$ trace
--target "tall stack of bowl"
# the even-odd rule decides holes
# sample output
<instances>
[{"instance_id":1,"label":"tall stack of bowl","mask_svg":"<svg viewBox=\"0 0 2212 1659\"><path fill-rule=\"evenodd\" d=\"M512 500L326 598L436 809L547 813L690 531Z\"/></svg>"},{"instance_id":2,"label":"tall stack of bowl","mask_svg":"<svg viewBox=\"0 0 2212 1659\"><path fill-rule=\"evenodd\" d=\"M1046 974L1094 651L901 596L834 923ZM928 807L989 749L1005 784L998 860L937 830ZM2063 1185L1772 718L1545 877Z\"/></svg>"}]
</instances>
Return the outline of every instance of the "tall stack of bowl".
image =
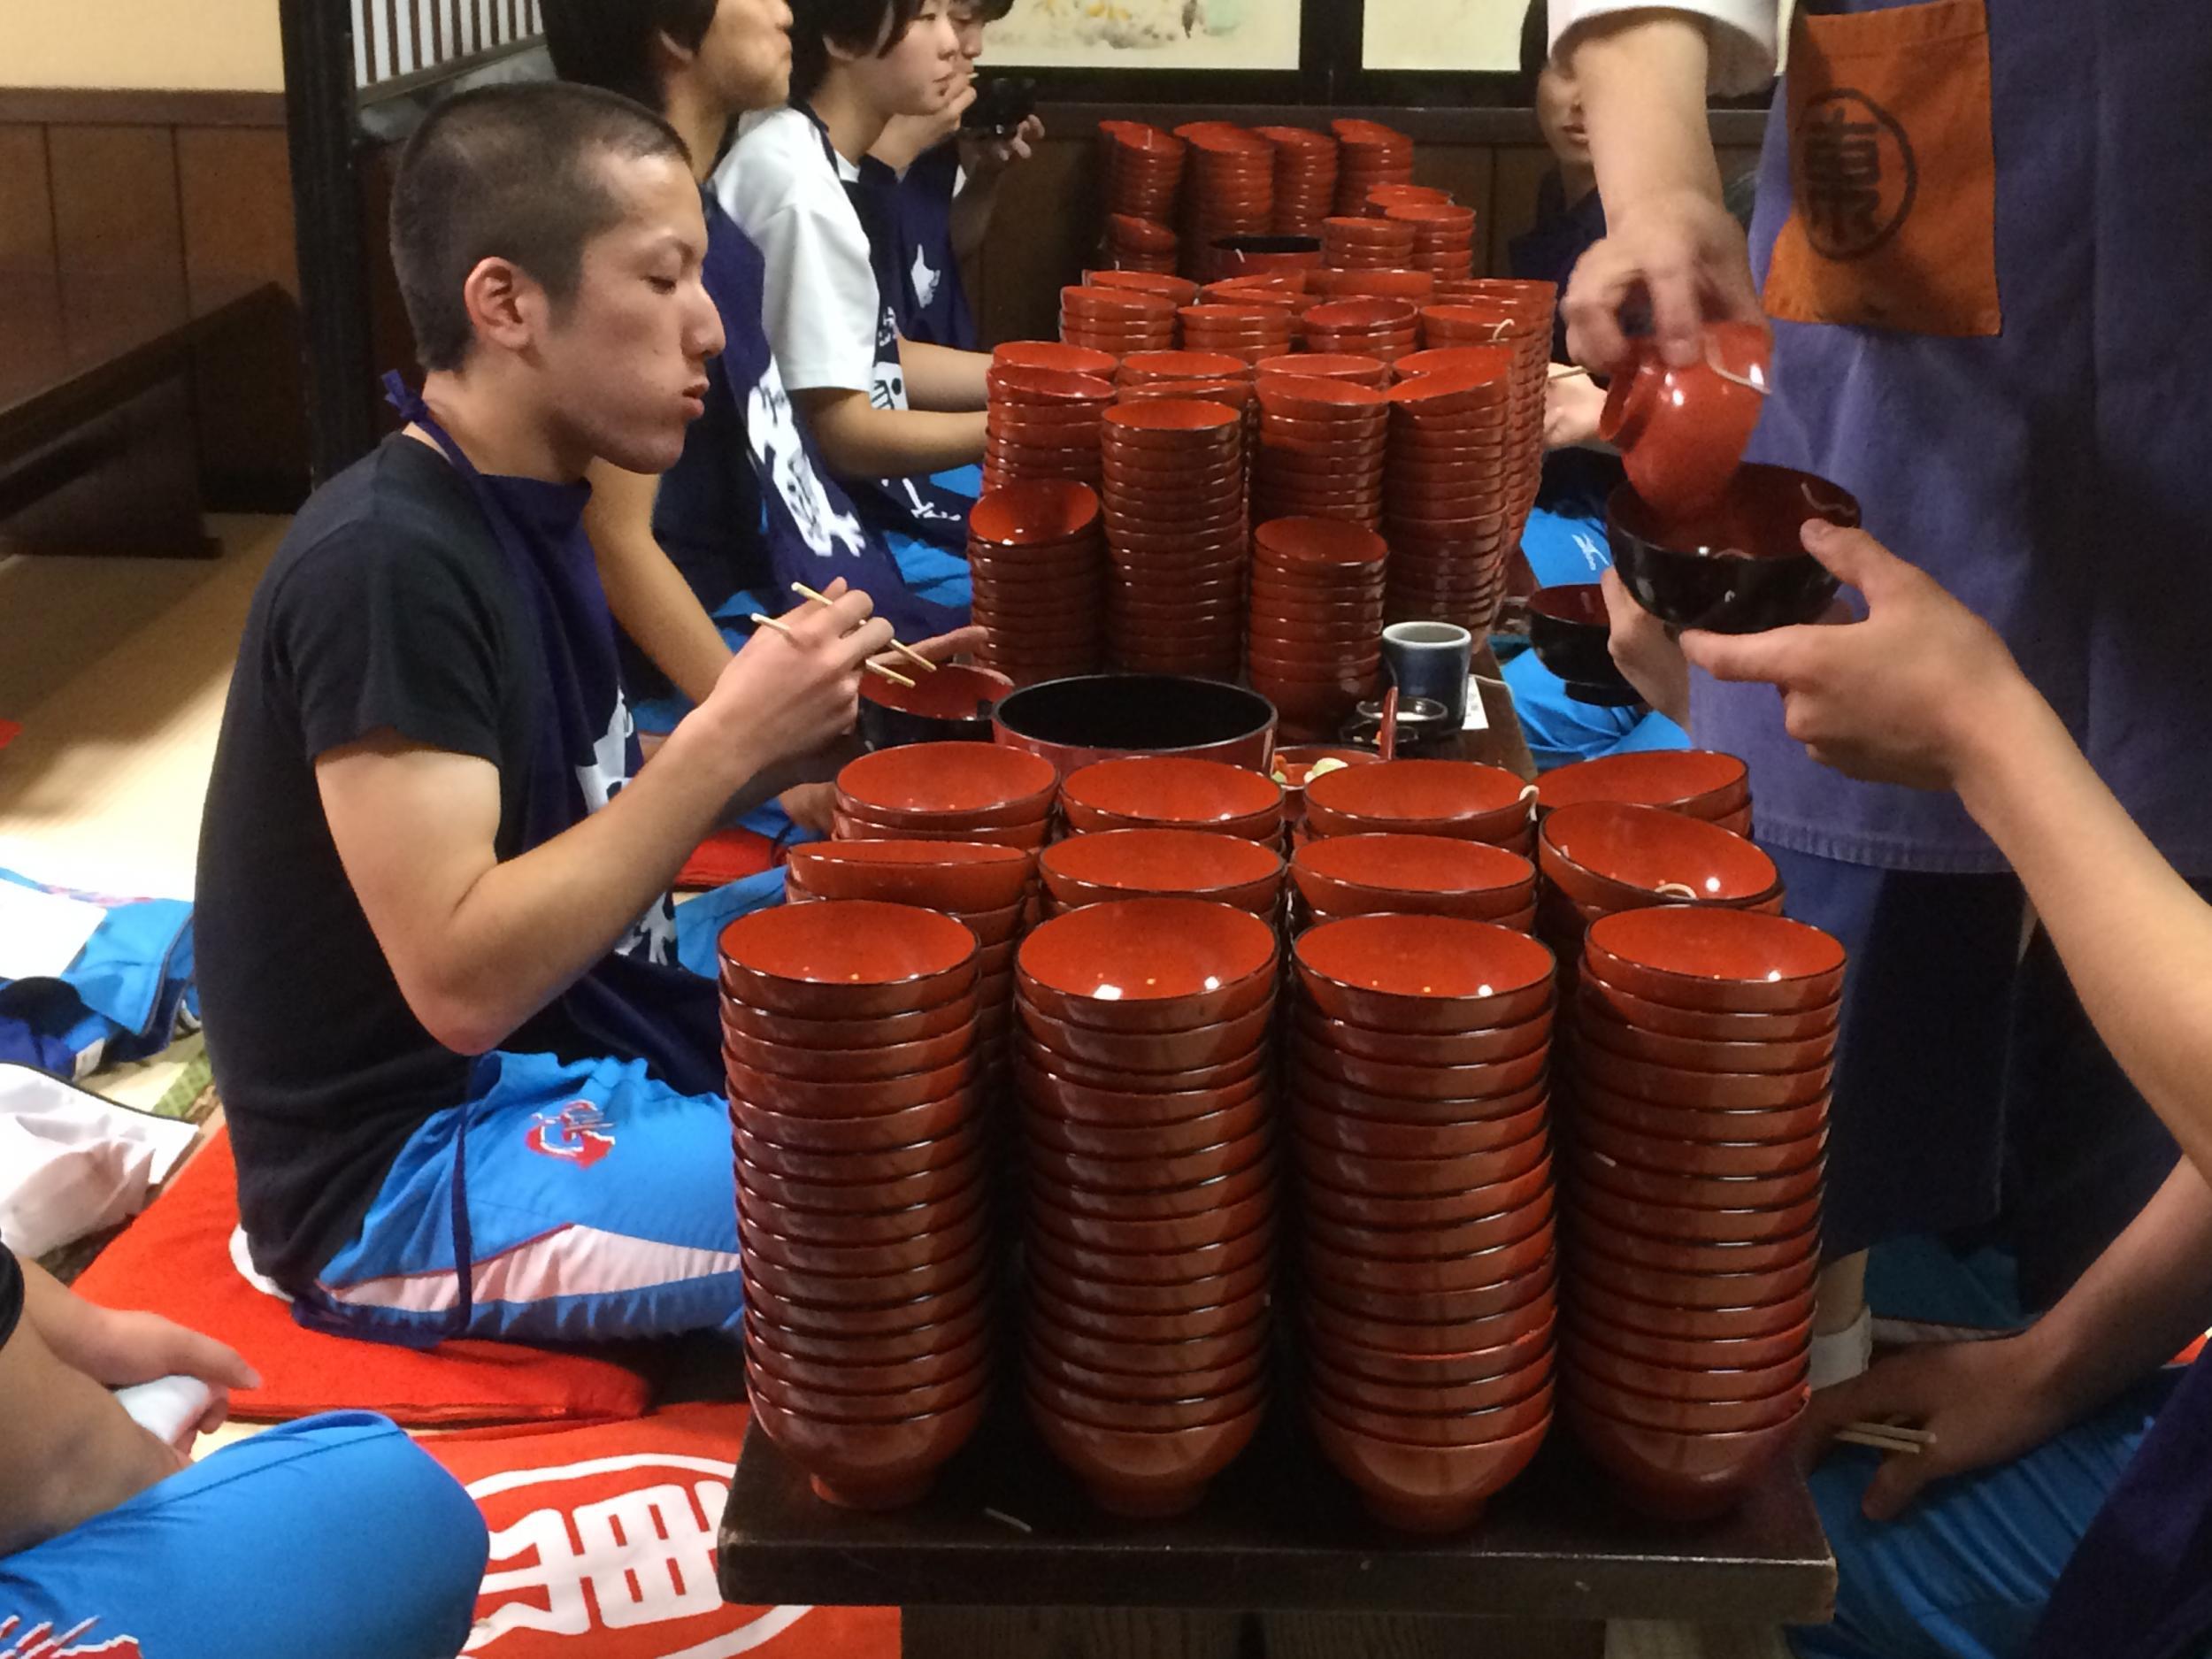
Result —
<instances>
[{"instance_id":1,"label":"tall stack of bowl","mask_svg":"<svg viewBox=\"0 0 2212 1659\"><path fill-rule=\"evenodd\" d=\"M1402 203L1386 208L1385 218L1410 225L1415 231L1408 266L1430 273L1440 279L1456 280L1471 278L1473 266L1473 241L1477 222L1475 209L1453 204Z\"/></svg>"},{"instance_id":2,"label":"tall stack of bowl","mask_svg":"<svg viewBox=\"0 0 2212 1659\"><path fill-rule=\"evenodd\" d=\"M1171 299L1179 306L1194 302L1198 292L1197 284L1176 275L1124 270L1087 270L1083 274L1083 285L1153 295Z\"/></svg>"},{"instance_id":3,"label":"tall stack of bowl","mask_svg":"<svg viewBox=\"0 0 2212 1659\"><path fill-rule=\"evenodd\" d=\"M1177 130L1190 148L1182 196L1180 227L1183 239L1184 274L1206 281L1226 273L1213 268L1212 244L1225 237L1267 234L1272 223L1276 150L1269 142L1227 122L1198 122Z\"/></svg>"},{"instance_id":4,"label":"tall stack of bowl","mask_svg":"<svg viewBox=\"0 0 2212 1659\"><path fill-rule=\"evenodd\" d=\"M1432 915L1488 922L1526 933L1533 925L1537 899L1537 870L1526 858L1501 847L1442 836L1396 833L1368 833L1329 837L1307 842L1294 853L1291 877L1298 897L1293 920L1300 928L1364 915L1397 913Z\"/></svg>"},{"instance_id":5,"label":"tall stack of bowl","mask_svg":"<svg viewBox=\"0 0 2212 1659\"><path fill-rule=\"evenodd\" d=\"M1402 913L1336 921L1302 933L1294 949L1299 1005L1286 1087L1301 1210L1308 1413L1325 1455L1356 1484L1378 1518L1412 1531L1463 1528L1533 1456L1551 1423L1555 1269L1546 1078L1553 1010L1550 955L1528 937L1479 921Z\"/></svg>"},{"instance_id":6,"label":"tall stack of bowl","mask_svg":"<svg viewBox=\"0 0 2212 1659\"><path fill-rule=\"evenodd\" d=\"M1104 604L1108 565L1099 497L1089 487L1077 482L1040 480L987 488L970 513L968 552L973 590L973 621L989 631L976 657L1021 685L1094 672L1104 664Z\"/></svg>"},{"instance_id":7,"label":"tall stack of bowl","mask_svg":"<svg viewBox=\"0 0 2212 1659\"><path fill-rule=\"evenodd\" d=\"M1295 739L1332 738L1373 690L1379 667L1388 546L1379 535L1350 523L1311 517L1263 521L1255 530L1248 608L1247 670L1251 687L1270 699L1282 717L1284 735Z\"/></svg>"},{"instance_id":8,"label":"tall stack of bowl","mask_svg":"<svg viewBox=\"0 0 2212 1659\"><path fill-rule=\"evenodd\" d=\"M1223 762L1171 756L1141 756L1105 760L1072 771L1063 782L1061 802L1069 830L1083 834L1125 829L1190 829L1279 846L1284 801L1280 786L1266 774Z\"/></svg>"},{"instance_id":9,"label":"tall stack of bowl","mask_svg":"<svg viewBox=\"0 0 2212 1659\"><path fill-rule=\"evenodd\" d=\"M1333 216L1324 222L1322 233L1324 265L1333 269L1402 270L1412 266L1417 232L1412 223L1363 215Z\"/></svg>"},{"instance_id":10,"label":"tall stack of bowl","mask_svg":"<svg viewBox=\"0 0 2212 1659\"><path fill-rule=\"evenodd\" d=\"M1057 793L1057 775L1050 763L1024 751L986 742L941 742L875 752L849 763L838 774L833 833L838 841L915 841L994 844L1034 855L1047 840ZM976 998L989 1033L1003 1031L997 1017L1010 1005L1017 933L979 948Z\"/></svg>"},{"instance_id":11,"label":"tall stack of bowl","mask_svg":"<svg viewBox=\"0 0 2212 1659\"><path fill-rule=\"evenodd\" d=\"M1110 565L1106 619L1109 659L1125 670L1234 680L1240 662L1248 533L1243 459L1245 418L1237 408L1208 402L1159 399L1118 405L1102 423L1104 506Z\"/></svg>"},{"instance_id":12,"label":"tall stack of bowl","mask_svg":"<svg viewBox=\"0 0 2212 1659\"><path fill-rule=\"evenodd\" d=\"M1528 858L1534 854L1536 831L1531 811L1534 788L1504 769L1473 762L1442 760L1395 760L1374 766L1351 768L1311 780L1307 786L1304 833L1310 839L1373 833L1429 834L1498 845Z\"/></svg>"},{"instance_id":13,"label":"tall stack of bowl","mask_svg":"<svg viewBox=\"0 0 2212 1659\"><path fill-rule=\"evenodd\" d=\"M1673 750L1603 757L1556 768L1539 778L1537 804L1540 814L1562 806L1595 801L1609 801L1664 808L1710 822L1741 835L1750 831L1752 806L1747 769L1740 757L1714 751Z\"/></svg>"},{"instance_id":14,"label":"tall stack of bowl","mask_svg":"<svg viewBox=\"0 0 2212 1659\"><path fill-rule=\"evenodd\" d=\"M1128 121L1102 121L1098 127L1104 164L1106 211L1167 227L1175 224L1181 182L1187 166L1187 147L1182 140L1152 125Z\"/></svg>"},{"instance_id":15,"label":"tall stack of bowl","mask_svg":"<svg viewBox=\"0 0 2212 1659\"><path fill-rule=\"evenodd\" d=\"M1062 288L1061 335L1063 342L1123 357L1135 352L1172 349L1177 342L1175 302L1164 296L1118 288L1081 285Z\"/></svg>"},{"instance_id":16,"label":"tall stack of bowl","mask_svg":"<svg viewBox=\"0 0 2212 1659\"><path fill-rule=\"evenodd\" d=\"M1340 144L1340 165L1335 205L1338 215L1361 214L1366 211L1369 191L1379 186L1411 184L1414 162L1414 142L1409 136L1377 122L1345 117L1333 121L1330 127Z\"/></svg>"},{"instance_id":17,"label":"tall stack of bowl","mask_svg":"<svg viewBox=\"0 0 2212 1659\"><path fill-rule=\"evenodd\" d=\"M1001 343L991 353L994 368L1030 368L1114 380L1119 365L1118 357L1056 341L1012 341Z\"/></svg>"},{"instance_id":18,"label":"tall stack of bowl","mask_svg":"<svg viewBox=\"0 0 2212 1659\"><path fill-rule=\"evenodd\" d=\"M1392 547L1388 615L1391 621L1431 620L1455 623L1478 634L1486 632L1504 591L1508 562L1515 548L1509 519L1517 487L1513 465L1512 386L1507 361L1448 368L1402 380L1390 390L1387 533Z\"/></svg>"},{"instance_id":19,"label":"tall stack of bowl","mask_svg":"<svg viewBox=\"0 0 2212 1659\"><path fill-rule=\"evenodd\" d=\"M1035 854L987 842L894 841L826 841L792 849L787 859L787 895L795 903L824 900L866 900L919 906L943 913L967 926L985 956L1006 950L1010 956L987 976L979 972L975 1037L979 1095L987 1108L1004 1096L1012 1019L1010 951L1027 924L1035 872Z\"/></svg>"},{"instance_id":20,"label":"tall stack of bowl","mask_svg":"<svg viewBox=\"0 0 2212 1659\"><path fill-rule=\"evenodd\" d=\"M1538 862L1547 885L1539 910L1538 930L1571 974L1587 928L1606 915L1661 904L1697 904L1780 914L1784 895L1779 872L1770 858L1751 841L1720 826L1660 808L1593 801L1554 809L1542 816L1538 839Z\"/></svg>"},{"instance_id":21,"label":"tall stack of bowl","mask_svg":"<svg viewBox=\"0 0 2212 1659\"><path fill-rule=\"evenodd\" d=\"M1115 396L1110 381L1089 376L995 364L987 373L987 398L984 480L986 488L1039 479L1071 480L1095 487L1099 480L1099 422Z\"/></svg>"},{"instance_id":22,"label":"tall stack of bowl","mask_svg":"<svg viewBox=\"0 0 2212 1659\"><path fill-rule=\"evenodd\" d=\"M1550 283L1508 279L1477 279L1438 283L1439 303L1424 311L1424 339L1429 347L1492 343L1510 343L1516 354L1515 394L1516 432L1520 457L1511 529L1517 539L1540 481L1544 416L1549 361L1555 333L1555 287Z\"/></svg>"},{"instance_id":23,"label":"tall stack of bowl","mask_svg":"<svg viewBox=\"0 0 2212 1659\"><path fill-rule=\"evenodd\" d=\"M1183 306L1179 315L1180 338L1186 349L1234 356L1248 365L1291 350L1295 319L1287 307L1270 303L1208 302Z\"/></svg>"},{"instance_id":24,"label":"tall stack of bowl","mask_svg":"<svg viewBox=\"0 0 2212 1659\"><path fill-rule=\"evenodd\" d=\"M1338 142L1329 134L1309 129L1287 127L1263 127L1254 129L1256 135L1274 146L1275 158L1273 209L1270 229L1278 235L1314 236L1321 222L1333 211L1340 166Z\"/></svg>"},{"instance_id":25,"label":"tall stack of bowl","mask_svg":"<svg viewBox=\"0 0 2212 1659\"><path fill-rule=\"evenodd\" d=\"M1824 933L1778 917L1701 905L1624 911L1591 926L1575 1002L1576 1045L1567 1131L1565 1410L1579 1440L1636 1502L1663 1516L1698 1519L1729 1509L1761 1467L1786 1447L1808 1395L1805 1379L1818 1258L1819 1197L1844 950Z\"/></svg>"},{"instance_id":26,"label":"tall stack of bowl","mask_svg":"<svg viewBox=\"0 0 2212 1659\"><path fill-rule=\"evenodd\" d=\"M1073 833L1047 848L1038 861L1048 917L1090 905L1146 897L1183 897L1230 905L1272 921L1280 910L1286 866L1280 854L1266 842L1195 829L1137 828Z\"/></svg>"},{"instance_id":27,"label":"tall stack of bowl","mask_svg":"<svg viewBox=\"0 0 2212 1659\"><path fill-rule=\"evenodd\" d=\"M1317 352L1371 356L1394 365L1421 345L1417 311L1411 301L1389 297L1348 297L1314 305L1302 313L1308 349Z\"/></svg>"},{"instance_id":28,"label":"tall stack of bowl","mask_svg":"<svg viewBox=\"0 0 2212 1659\"><path fill-rule=\"evenodd\" d=\"M1179 1513L1201 1501L1208 1482L1248 1443L1266 1407L1276 1196L1266 1048L1277 981L1276 934L1265 921L1228 906L1182 899L1143 899L1079 908L1043 924L1026 939L1020 959L1018 1087L1027 1175L1025 1389L1029 1410L1048 1445L1108 1511L1142 1518Z\"/></svg>"},{"instance_id":29,"label":"tall stack of bowl","mask_svg":"<svg viewBox=\"0 0 2212 1659\"><path fill-rule=\"evenodd\" d=\"M1385 394L1353 380L1271 374L1255 383L1261 411L1259 449L1253 470L1253 511L1259 521L1300 517L1341 519L1374 530L1381 518L1388 404Z\"/></svg>"},{"instance_id":30,"label":"tall stack of bowl","mask_svg":"<svg viewBox=\"0 0 2212 1659\"><path fill-rule=\"evenodd\" d=\"M859 900L774 908L733 921L719 938L722 1017L745 1284L748 1385L755 1418L829 1502L873 1509L913 1502L981 1421L993 1366L988 1289L996 1243L989 1225L987 1157L973 1082L978 947L969 929L949 918L912 907Z\"/></svg>"},{"instance_id":31,"label":"tall stack of bowl","mask_svg":"<svg viewBox=\"0 0 2212 1659\"><path fill-rule=\"evenodd\" d=\"M1169 225L1136 216L1118 213L1108 216L1099 257L1111 269L1171 275L1179 264L1179 238Z\"/></svg>"}]
</instances>

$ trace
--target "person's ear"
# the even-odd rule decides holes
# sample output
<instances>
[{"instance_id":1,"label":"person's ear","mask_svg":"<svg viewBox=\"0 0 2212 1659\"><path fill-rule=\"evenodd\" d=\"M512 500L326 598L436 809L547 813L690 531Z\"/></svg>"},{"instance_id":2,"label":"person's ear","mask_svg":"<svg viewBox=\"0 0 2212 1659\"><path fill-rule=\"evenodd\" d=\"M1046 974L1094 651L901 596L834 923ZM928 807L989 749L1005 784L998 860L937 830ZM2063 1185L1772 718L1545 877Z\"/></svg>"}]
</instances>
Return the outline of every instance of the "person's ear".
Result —
<instances>
[{"instance_id":1,"label":"person's ear","mask_svg":"<svg viewBox=\"0 0 2212 1659\"><path fill-rule=\"evenodd\" d=\"M649 49L656 77L664 80L690 67L698 57L697 50L684 47L664 29L654 32Z\"/></svg>"},{"instance_id":2,"label":"person's ear","mask_svg":"<svg viewBox=\"0 0 2212 1659\"><path fill-rule=\"evenodd\" d=\"M824 42L826 53L832 64L849 67L864 59L876 55L873 50L856 48L833 36L825 36Z\"/></svg>"},{"instance_id":3,"label":"person's ear","mask_svg":"<svg viewBox=\"0 0 2212 1659\"><path fill-rule=\"evenodd\" d=\"M465 284L465 301L478 339L513 353L528 349L549 321L550 309L544 288L512 261L495 257L484 259L471 272Z\"/></svg>"}]
</instances>

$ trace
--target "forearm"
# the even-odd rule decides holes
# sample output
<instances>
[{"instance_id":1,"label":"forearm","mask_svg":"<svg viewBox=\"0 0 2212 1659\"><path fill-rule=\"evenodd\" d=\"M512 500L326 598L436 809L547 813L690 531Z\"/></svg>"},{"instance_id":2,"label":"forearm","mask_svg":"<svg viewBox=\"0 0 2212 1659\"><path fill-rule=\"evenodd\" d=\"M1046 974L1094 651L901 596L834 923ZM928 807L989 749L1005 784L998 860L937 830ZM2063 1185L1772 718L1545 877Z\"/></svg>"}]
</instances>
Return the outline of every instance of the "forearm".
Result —
<instances>
[{"instance_id":1,"label":"forearm","mask_svg":"<svg viewBox=\"0 0 2212 1659\"><path fill-rule=\"evenodd\" d=\"M586 527L611 612L626 634L684 695L695 704L707 698L733 654L704 608L653 534L653 513L660 480L618 470L601 462L591 469L593 495L586 514Z\"/></svg>"},{"instance_id":2,"label":"forearm","mask_svg":"<svg viewBox=\"0 0 2212 1659\"><path fill-rule=\"evenodd\" d=\"M872 407L864 394L849 394L834 402L810 408L813 433L831 469L841 478L865 479L926 475L977 463L984 450L984 417L979 413L943 413L914 410L881 410Z\"/></svg>"},{"instance_id":3,"label":"forearm","mask_svg":"<svg viewBox=\"0 0 2212 1659\"><path fill-rule=\"evenodd\" d=\"M1707 27L1702 20L1674 13L1632 12L1593 20L1577 34L1568 48L1583 106L1599 192L1610 217L1620 218L1636 203L1686 190L1721 201L1722 182L1710 134L1706 103L1709 61Z\"/></svg>"},{"instance_id":4,"label":"forearm","mask_svg":"<svg viewBox=\"0 0 2212 1659\"><path fill-rule=\"evenodd\" d=\"M2200 1170L2212 1170L2212 910L2167 863L2097 776L2051 709L2022 680L1977 728L1977 755L1958 776L1960 797L2016 871L2092 1020L2111 1053Z\"/></svg>"},{"instance_id":5,"label":"forearm","mask_svg":"<svg viewBox=\"0 0 2212 1659\"><path fill-rule=\"evenodd\" d=\"M985 410L988 400L987 376L991 363L988 355L902 340L901 357L910 404L918 410L972 413Z\"/></svg>"},{"instance_id":6,"label":"forearm","mask_svg":"<svg viewBox=\"0 0 2212 1659\"><path fill-rule=\"evenodd\" d=\"M495 1047L598 963L666 892L687 859L749 780L770 771L764 764L702 752L711 740L696 714L683 721L648 765L601 810L519 857L492 864L468 887L438 933L430 986L409 988L410 1001L442 1042L462 1052L479 1053Z\"/></svg>"},{"instance_id":7,"label":"forearm","mask_svg":"<svg viewBox=\"0 0 2212 1659\"><path fill-rule=\"evenodd\" d=\"M2067 1421L2077 1420L2125 1387L2170 1362L2212 1324L2212 1189L2197 1169L2185 1159L2141 1213L2023 1341L2028 1356L2063 1408Z\"/></svg>"}]
</instances>

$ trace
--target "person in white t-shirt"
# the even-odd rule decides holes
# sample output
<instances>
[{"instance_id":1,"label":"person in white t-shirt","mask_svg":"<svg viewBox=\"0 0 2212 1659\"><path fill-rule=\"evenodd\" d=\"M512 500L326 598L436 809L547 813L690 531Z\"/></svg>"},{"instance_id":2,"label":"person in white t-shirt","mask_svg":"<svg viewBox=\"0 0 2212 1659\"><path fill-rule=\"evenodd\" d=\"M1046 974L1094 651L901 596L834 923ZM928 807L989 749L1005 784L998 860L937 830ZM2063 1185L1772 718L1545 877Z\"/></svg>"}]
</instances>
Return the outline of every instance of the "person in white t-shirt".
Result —
<instances>
[{"instance_id":1,"label":"person in white t-shirt","mask_svg":"<svg viewBox=\"0 0 2212 1659\"><path fill-rule=\"evenodd\" d=\"M903 340L897 330L887 285L872 248L867 216L895 211L895 175L868 154L895 117L933 115L965 91L969 68L946 0L794 0L792 105L749 119L712 184L718 199L766 257L765 326L791 393L831 469L849 483L863 512L883 528L945 543L964 539L964 503L933 488L929 476L979 463L983 452L986 356Z\"/></svg>"}]
</instances>

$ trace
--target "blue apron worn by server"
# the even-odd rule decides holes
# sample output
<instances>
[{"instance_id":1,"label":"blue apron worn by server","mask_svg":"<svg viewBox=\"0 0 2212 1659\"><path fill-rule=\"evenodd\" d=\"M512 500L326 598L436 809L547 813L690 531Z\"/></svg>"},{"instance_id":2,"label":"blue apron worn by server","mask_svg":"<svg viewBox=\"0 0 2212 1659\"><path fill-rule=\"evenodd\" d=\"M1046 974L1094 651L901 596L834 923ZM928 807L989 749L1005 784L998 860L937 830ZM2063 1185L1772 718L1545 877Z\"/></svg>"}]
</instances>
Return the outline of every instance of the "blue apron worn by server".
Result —
<instances>
[{"instance_id":1,"label":"blue apron worn by server","mask_svg":"<svg viewBox=\"0 0 2212 1659\"><path fill-rule=\"evenodd\" d=\"M892 262L898 277L895 291L901 333L910 341L963 350L977 350L979 337L952 238L951 216L960 184L961 165L958 140L949 140L918 157L899 180L895 195L895 244Z\"/></svg>"}]
</instances>

